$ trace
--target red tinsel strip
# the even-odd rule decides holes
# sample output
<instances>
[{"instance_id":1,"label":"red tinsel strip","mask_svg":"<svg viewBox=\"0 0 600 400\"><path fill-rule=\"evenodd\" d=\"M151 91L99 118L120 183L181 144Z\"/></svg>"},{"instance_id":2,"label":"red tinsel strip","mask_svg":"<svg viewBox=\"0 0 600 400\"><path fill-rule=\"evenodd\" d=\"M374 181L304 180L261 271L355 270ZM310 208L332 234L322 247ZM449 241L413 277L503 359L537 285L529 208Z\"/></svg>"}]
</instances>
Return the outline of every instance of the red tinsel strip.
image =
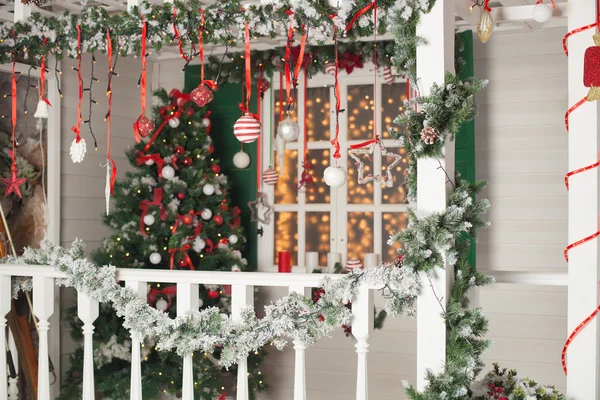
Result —
<instances>
[{"instance_id":1,"label":"red tinsel strip","mask_svg":"<svg viewBox=\"0 0 600 400\"><path fill-rule=\"evenodd\" d=\"M116 164L111 157L111 150L110 152L111 145L110 141L111 135L110 129L111 125L112 92L112 80L110 75L108 81L109 83L107 95L108 97L108 109L106 118L107 126L107 159L111 164L111 168L110 191L111 195L114 196L114 186L116 181L117 169ZM107 30L107 51L109 70L109 74L112 74L112 44L110 36L110 32L111 31Z\"/></svg>"},{"instance_id":2,"label":"red tinsel strip","mask_svg":"<svg viewBox=\"0 0 600 400\"><path fill-rule=\"evenodd\" d=\"M76 137L76 141L78 144L81 140L81 111L83 91L83 84L81 72L81 29L80 25L77 25L77 49L78 69L77 67L78 75L78 95L77 122L77 126L74 126L70 129L75 133Z\"/></svg>"},{"instance_id":3,"label":"red tinsel strip","mask_svg":"<svg viewBox=\"0 0 600 400\"><path fill-rule=\"evenodd\" d=\"M335 136L331 143L334 148L334 153L333 157L337 159L341 158L340 150L339 135L339 115L341 107L340 99L341 100L339 80L339 67L338 50L337 33L337 29L334 28L334 50L335 58L334 81L335 88L336 108L336 117Z\"/></svg>"},{"instance_id":4,"label":"red tinsel strip","mask_svg":"<svg viewBox=\"0 0 600 400\"><path fill-rule=\"evenodd\" d=\"M600 160L595 163L578 169L570 172L566 174L564 179L567 190L569 189L569 178L574 175L583 172L600 166Z\"/></svg>"},{"instance_id":5,"label":"red tinsel strip","mask_svg":"<svg viewBox=\"0 0 600 400\"><path fill-rule=\"evenodd\" d=\"M600 235L600 231L597 231L597 232L591 235L569 245L564 249L564 257L567 262L569 261L568 254L569 250L584 243L594 239Z\"/></svg>"},{"instance_id":6,"label":"red tinsel strip","mask_svg":"<svg viewBox=\"0 0 600 400\"><path fill-rule=\"evenodd\" d=\"M597 0L596 5L597 16L596 17L596 22L573 30L567 33L563 38L563 49L566 55L568 56L568 52L567 41L569 37L577 33L593 28L597 26L600 26L600 0Z\"/></svg>"},{"instance_id":7,"label":"red tinsel strip","mask_svg":"<svg viewBox=\"0 0 600 400\"><path fill-rule=\"evenodd\" d=\"M574 105L569 108L565 114L565 116L564 118L566 130L569 131L569 117L572 112L586 102L586 97L584 97Z\"/></svg>"},{"instance_id":8,"label":"red tinsel strip","mask_svg":"<svg viewBox=\"0 0 600 400\"><path fill-rule=\"evenodd\" d=\"M578 325L569 336L564 345L561 356L561 361L563 370L566 376L567 372L566 359L566 354L569 346L577 334L600 312L600 305L595 310Z\"/></svg>"}]
</instances>

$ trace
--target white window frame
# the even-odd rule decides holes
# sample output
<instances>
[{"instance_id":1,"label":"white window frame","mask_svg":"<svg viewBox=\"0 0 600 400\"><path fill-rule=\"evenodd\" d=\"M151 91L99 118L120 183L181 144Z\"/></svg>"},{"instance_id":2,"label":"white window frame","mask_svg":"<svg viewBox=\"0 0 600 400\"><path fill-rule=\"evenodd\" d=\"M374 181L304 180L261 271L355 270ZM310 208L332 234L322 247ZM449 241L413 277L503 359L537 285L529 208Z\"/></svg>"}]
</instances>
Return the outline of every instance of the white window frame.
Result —
<instances>
[{"instance_id":1,"label":"white window frame","mask_svg":"<svg viewBox=\"0 0 600 400\"><path fill-rule=\"evenodd\" d=\"M306 194L298 191L298 204L274 204L274 186L261 184L262 192L267 194L269 203L273 205L273 214L269 225L260 224L265 232L258 242L258 271L272 271L278 268L273 264L275 251L275 213L280 212L296 212L298 217L298 248L297 265L292 266L299 272L305 271L305 258L306 212L328 212L330 216L330 238L331 244L329 252L342 254L342 263L347 262L347 246L348 240L347 225L349 212L373 212L373 248L375 253L380 252L387 239L382 237L383 213L400 213L408 211L408 204L382 204L382 189L380 184L367 183L374 186L373 197L374 202L370 204L347 204L347 185L337 188L331 188L329 204L306 203ZM374 64L366 63L362 69L355 69L350 76L344 70L339 73L341 108L348 111L347 97L348 93L348 86L365 85L372 85L374 78ZM268 137L273 120L279 117L270 114L271 91L267 91L264 96L262 113L263 117L263 137L266 139L261 141L263 165L257 166L263 171L268 168L271 157ZM339 115L340 132L339 137L341 156L337 164L345 168L348 162L348 149L350 145L360 143L369 139L347 140L348 124L348 112L344 112ZM308 88L330 86L330 103L333 108L335 103L332 75L320 73L308 80ZM302 151L305 137L301 134L296 142L286 144L286 150L298 150L298 182L301 178L302 168ZM308 142L307 150L330 149L330 165L334 165L332 146L329 141ZM382 103L381 99L382 87L387 83L378 75L377 86L377 98L375 102L376 109L381 109ZM375 151L373 157L373 171L381 171L382 163L380 152ZM297 106L296 113L301 130L304 131L304 107ZM301 75L296 104L303 105L305 100ZM335 136L335 113L330 114L330 140ZM273 77L271 84L274 92L281 88L277 72ZM399 148L398 140L393 139L383 139L385 146ZM377 126L380 133L383 126L382 112L377 114ZM402 182L403 177L395 176L395 188ZM396 77L395 83L407 82L405 78ZM275 164L277 159L273 157Z\"/></svg>"}]
</instances>

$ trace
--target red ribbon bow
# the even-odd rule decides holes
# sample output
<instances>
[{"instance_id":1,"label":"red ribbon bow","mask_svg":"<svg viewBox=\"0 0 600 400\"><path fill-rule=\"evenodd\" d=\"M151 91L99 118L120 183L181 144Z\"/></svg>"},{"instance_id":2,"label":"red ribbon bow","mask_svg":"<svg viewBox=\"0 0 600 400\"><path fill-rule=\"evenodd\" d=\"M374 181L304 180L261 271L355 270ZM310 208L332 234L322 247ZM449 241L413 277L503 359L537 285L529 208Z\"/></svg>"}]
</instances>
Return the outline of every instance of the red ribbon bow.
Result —
<instances>
[{"instance_id":1,"label":"red ribbon bow","mask_svg":"<svg viewBox=\"0 0 600 400\"><path fill-rule=\"evenodd\" d=\"M143 165L149 161L153 161L157 165L158 169L158 176L162 178L162 169L165 163L161 156L157 153L151 154L146 155L143 151L137 151L136 165Z\"/></svg>"},{"instance_id":2,"label":"red ribbon bow","mask_svg":"<svg viewBox=\"0 0 600 400\"><path fill-rule=\"evenodd\" d=\"M183 258L186 260L187 266L191 269L189 270L194 270L194 268L191 260L188 254L187 253L191 248L190 244L186 244L178 248L169 249L168 252L171 254L170 259L170 269L173 270L173 266L175 254L179 252L183 254Z\"/></svg>"},{"instance_id":3,"label":"red ribbon bow","mask_svg":"<svg viewBox=\"0 0 600 400\"><path fill-rule=\"evenodd\" d=\"M167 311L171 307L173 298L176 294L177 290L177 286L175 285L165 287L165 288L161 290L154 288L151 289L147 296L147 300L148 304L155 304L157 300L161 297L166 297L168 302Z\"/></svg>"},{"instance_id":4,"label":"red ribbon bow","mask_svg":"<svg viewBox=\"0 0 600 400\"><path fill-rule=\"evenodd\" d=\"M144 236L148 236L145 231L144 217L145 217L147 213L150 206L158 206L160 209L160 217L163 222L167 216L164 205L162 204L163 196L163 188L154 188L154 201L147 200L143 200L140 204L140 208L142 209L142 214L140 218L140 231Z\"/></svg>"},{"instance_id":5,"label":"red ribbon bow","mask_svg":"<svg viewBox=\"0 0 600 400\"><path fill-rule=\"evenodd\" d=\"M177 230L180 224L181 225L183 222L183 220L185 216L190 216L192 217L201 214L201 210L200 212L195 212L192 210L191 210L187 213L182 215L178 215L177 218L177 220L172 229L171 233L174 234Z\"/></svg>"}]
</instances>

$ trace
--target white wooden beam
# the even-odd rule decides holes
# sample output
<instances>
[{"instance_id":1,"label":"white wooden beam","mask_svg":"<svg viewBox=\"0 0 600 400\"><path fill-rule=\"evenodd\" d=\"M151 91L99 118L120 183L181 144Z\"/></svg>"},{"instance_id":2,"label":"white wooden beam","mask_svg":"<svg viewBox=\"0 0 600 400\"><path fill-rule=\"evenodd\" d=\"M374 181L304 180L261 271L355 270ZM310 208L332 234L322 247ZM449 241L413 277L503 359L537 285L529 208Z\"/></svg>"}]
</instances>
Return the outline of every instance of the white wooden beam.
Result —
<instances>
[{"instance_id":1,"label":"white wooden beam","mask_svg":"<svg viewBox=\"0 0 600 400\"><path fill-rule=\"evenodd\" d=\"M479 12L477 6L477 12L474 7L472 9L473 1L471 0L455 0L455 11L458 16L464 20L470 25L476 26L478 22L479 18Z\"/></svg>"},{"instance_id":2,"label":"white wooden beam","mask_svg":"<svg viewBox=\"0 0 600 400\"><path fill-rule=\"evenodd\" d=\"M21 1L15 1L14 6L14 22L22 21L28 18L31 14L31 7L22 3Z\"/></svg>"},{"instance_id":3,"label":"white wooden beam","mask_svg":"<svg viewBox=\"0 0 600 400\"><path fill-rule=\"evenodd\" d=\"M598 290L600 251L598 238L573 248L569 253L568 276L568 332L564 332L566 337L596 308L600 301ZM567 381L567 397L575 399L598 400L600 391L599 378L600 371L598 366L600 341L599 318L594 318L575 338L570 345L567 355L568 370ZM568 224L568 242L574 243L598 231L598 216L600 211L599 178L599 169L593 169L572 176L569 181ZM598 161L598 150L600 145L599 132L598 103L586 103L570 115L569 150L569 170L574 170ZM592 37L596 30L587 30L569 37L568 78L569 105L574 104L587 95L588 89L583 86L584 53L587 48L594 45ZM596 0L568 1L568 31L590 24L596 14Z\"/></svg>"},{"instance_id":4,"label":"white wooden beam","mask_svg":"<svg viewBox=\"0 0 600 400\"><path fill-rule=\"evenodd\" d=\"M437 298L441 298L445 302L448 298L452 282L453 269L447 264L445 269L435 271L435 276L432 280L432 289L425 274L421 275L423 286L417 302L417 389L422 390L426 385L425 375L427 370L437 373L443 369L446 353L446 326L442 315L442 310ZM428 95L433 84L444 84L446 71L454 72L454 43L455 13L453 0L438 0L430 13L422 16L421 21L417 28L417 35L425 40L417 49L417 74L420 92L424 95ZM452 178L454 174L454 143L447 143L445 147L445 157L439 160L433 159L419 159L417 166L418 179L417 196L417 207L420 215L445 211L449 187L445 172Z\"/></svg>"}]
</instances>

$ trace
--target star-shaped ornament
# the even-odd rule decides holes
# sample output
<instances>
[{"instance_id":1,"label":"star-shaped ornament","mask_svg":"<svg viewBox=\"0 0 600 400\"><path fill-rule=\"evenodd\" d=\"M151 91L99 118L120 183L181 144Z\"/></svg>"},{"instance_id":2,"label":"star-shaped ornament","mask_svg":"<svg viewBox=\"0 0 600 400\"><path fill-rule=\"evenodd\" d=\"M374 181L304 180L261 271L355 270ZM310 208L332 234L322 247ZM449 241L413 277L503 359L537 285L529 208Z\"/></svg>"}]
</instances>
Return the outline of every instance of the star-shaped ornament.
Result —
<instances>
[{"instance_id":1,"label":"star-shaped ornament","mask_svg":"<svg viewBox=\"0 0 600 400\"><path fill-rule=\"evenodd\" d=\"M247 204L251 211L251 222L260 222L266 224L270 224L271 216L273 211L273 207L267 203L267 197L265 193L257 192L257 196L255 201L248 202Z\"/></svg>"},{"instance_id":2,"label":"star-shaped ornament","mask_svg":"<svg viewBox=\"0 0 600 400\"><path fill-rule=\"evenodd\" d=\"M377 137L375 140L367 142L364 146L359 145L349 150L350 156L354 159L358 172L358 183L363 184L374 181L374 182L378 182L387 187L393 187L394 183L392 173L394 169L401 161L402 157L387 150L382 140ZM364 175L364 163L360 156L363 156L370 161L372 160L371 156L377 146L381 154L382 158L388 158L390 162L388 166L384 168L385 174L380 175L378 174L374 175L372 174Z\"/></svg>"},{"instance_id":3,"label":"star-shaped ornament","mask_svg":"<svg viewBox=\"0 0 600 400\"><path fill-rule=\"evenodd\" d=\"M10 193L14 193L22 199L22 195L20 191L20 186L28 180L25 178L17 178L17 168L13 169L10 178L0 178L0 181L6 185L5 195L3 196L7 197Z\"/></svg>"}]
</instances>

